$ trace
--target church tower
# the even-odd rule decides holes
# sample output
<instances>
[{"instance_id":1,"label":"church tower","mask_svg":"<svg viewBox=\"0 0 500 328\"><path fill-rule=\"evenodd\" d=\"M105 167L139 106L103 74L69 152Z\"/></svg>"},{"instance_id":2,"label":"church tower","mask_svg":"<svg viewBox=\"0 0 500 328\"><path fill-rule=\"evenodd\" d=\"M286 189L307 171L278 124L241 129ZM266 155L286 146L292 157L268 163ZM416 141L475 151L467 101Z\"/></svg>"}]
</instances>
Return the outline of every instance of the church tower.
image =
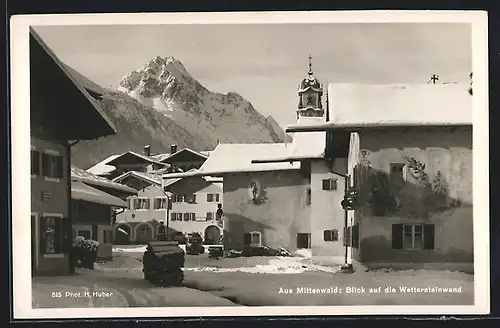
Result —
<instances>
[{"instance_id":1,"label":"church tower","mask_svg":"<svg viewBox=\"0 0 500 328\"><path fill-rule=\"evenodd\" d=\"M324 110L322 104L323 87L313 75L311 58L313 57L309 56L309 67L308 76L304 78L298 88L298 95L299 99L297 113L297 120L301 117L324 117Z\"/></svg>"}]
</instances>

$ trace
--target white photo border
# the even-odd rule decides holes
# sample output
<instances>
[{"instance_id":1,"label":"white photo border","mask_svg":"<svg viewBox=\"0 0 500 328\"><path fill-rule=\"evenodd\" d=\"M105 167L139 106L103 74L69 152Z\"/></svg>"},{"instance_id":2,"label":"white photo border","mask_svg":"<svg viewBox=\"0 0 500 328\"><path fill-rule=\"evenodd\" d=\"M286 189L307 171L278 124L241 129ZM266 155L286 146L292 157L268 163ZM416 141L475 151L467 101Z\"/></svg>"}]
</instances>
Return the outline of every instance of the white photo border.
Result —
<instances>
[{"instance_id":1,"label":"white photo border","mask_svg":"<svg viewBox=\"0 0 500 328\"><path fill-rule=\"evenodd\" d=\"M489 131L488 108L488 49L487 12L478 11L324 11L320 12L260 12L182 13L98 14L27 15L13 16L10 21L11 35L10 41L11 53L11 87L12 206L13 311L15 319L72 318L183 317L220 316L226 317L245 316L281 316L298 315L313 316L336 315L386 315L390 314L425 315L489 314L490 309L489 182ZM304 24L317 23L463 23L472 25L472 51L474 79L473 118L473 147L474 285L475 305L465 306L337 306L227 307L107 308L83 308L33 309L30 247L31 241L30 208L25 205L25 195L30 194L29 158L30 142L30 123L29 76L29 27L46 25L127 25L194 24L279 24L283 23Z\"/></svg>"}]
</instances>

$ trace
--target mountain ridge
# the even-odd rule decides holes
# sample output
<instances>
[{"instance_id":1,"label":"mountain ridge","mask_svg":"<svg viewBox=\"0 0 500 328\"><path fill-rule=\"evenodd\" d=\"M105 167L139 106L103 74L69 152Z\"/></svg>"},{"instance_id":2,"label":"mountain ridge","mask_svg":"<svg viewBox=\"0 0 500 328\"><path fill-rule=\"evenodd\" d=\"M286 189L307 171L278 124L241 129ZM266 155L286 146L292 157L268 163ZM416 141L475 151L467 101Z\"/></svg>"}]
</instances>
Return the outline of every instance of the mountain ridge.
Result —
<instances>
[{"instance_id":1,"label":"mountain ridge","mask_svg":"<svg viewBox=\"0 0 500 328\"><path fill-rule=\"evenodd\" d=\"M76 166L87 168L112 155L130 150L142 153L144 145L150 145L153 152L157 153L168 152L172 144L201 151L212 150L219 142L228 143L265 143L284 142L285 138L290 139L271 115L266 117L256 110L251 103L236 92L229 92L225 94L209 91L189 73L181 62L174 58L156 56L140 68L130 72L123 77L117 90L102 87L70 67L70 71L86 89L96 93L101 93L100 105L118 129L116 135L89 141L83 141L72 147L72 159Z\"/></svg>"}]
</instances>

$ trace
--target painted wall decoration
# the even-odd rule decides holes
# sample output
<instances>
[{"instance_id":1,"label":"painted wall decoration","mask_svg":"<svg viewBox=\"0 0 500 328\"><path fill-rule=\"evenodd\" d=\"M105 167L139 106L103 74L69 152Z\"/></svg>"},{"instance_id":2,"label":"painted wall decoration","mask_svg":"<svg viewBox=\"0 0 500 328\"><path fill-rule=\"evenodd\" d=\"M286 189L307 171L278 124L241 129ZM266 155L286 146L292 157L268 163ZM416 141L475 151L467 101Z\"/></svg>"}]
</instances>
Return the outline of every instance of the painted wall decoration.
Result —
<instances>
[{"instance_id":1,"label":"painted wall decoration","mask_svg":"<svg viewBox=\"0 0 500 328\"><path fill-rule=\"evenodd\" d=\"M447 209L462 206L461 201L457 199L452 199L449 195L449 186L442 172L438 170L431 175L426 170L426 165L413 157L404 157L406 162L406 169L408 173L408 178L401 187L400 185L395 186L391 181L388 173L374 168L370 165L364 165L360 166L362 180L360 190L360 197L371 210L372 216L394 216L426 218L432 213L442 211ZM367 156L362 154L367 164Z\"/></svg>"},{"instance_id":2,"label":"painted wall decoration","mask_svg":"<svg viewBox=\"0 0 500 328\"><path fill-rule=\"evenodd\" d=\"M256 180L252 180L249 185L249 192L250 200L249 202L254 204L257 205L261 204L266 203L268 199L267 198L265 189L262 186L260 182Z\"/></svg>"}]
</instances>

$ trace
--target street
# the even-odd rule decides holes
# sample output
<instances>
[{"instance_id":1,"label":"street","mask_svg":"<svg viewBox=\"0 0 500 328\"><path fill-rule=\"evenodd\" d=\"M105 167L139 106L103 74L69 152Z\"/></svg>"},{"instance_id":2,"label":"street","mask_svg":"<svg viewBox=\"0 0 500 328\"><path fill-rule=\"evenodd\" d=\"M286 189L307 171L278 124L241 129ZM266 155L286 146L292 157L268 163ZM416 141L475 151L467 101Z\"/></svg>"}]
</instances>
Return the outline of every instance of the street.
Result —
<instances>
[{"instance_id":1,"label":"street","mask_svg":"<svg viewBox=\"0 0 500 328\"><path fill-rule=\"evenodd\" d=\"M185 279L182 287L165 288L152 286L143 279L141 253L132 250L115 252L113 261L96 264L95 271L79 270L77 275L61 277L38 277L34 279L33 307L123 307L214 306L289 306L312 305L466 305L473 304L473 275L458 272L427 270L406 270L398 271L382 270L365 272L360 271L350 275L339 274L334 268L312 266L307 259L262 257L210 259L207 255L186 255L185 271Z\"/></svg>"}]
</instances>

